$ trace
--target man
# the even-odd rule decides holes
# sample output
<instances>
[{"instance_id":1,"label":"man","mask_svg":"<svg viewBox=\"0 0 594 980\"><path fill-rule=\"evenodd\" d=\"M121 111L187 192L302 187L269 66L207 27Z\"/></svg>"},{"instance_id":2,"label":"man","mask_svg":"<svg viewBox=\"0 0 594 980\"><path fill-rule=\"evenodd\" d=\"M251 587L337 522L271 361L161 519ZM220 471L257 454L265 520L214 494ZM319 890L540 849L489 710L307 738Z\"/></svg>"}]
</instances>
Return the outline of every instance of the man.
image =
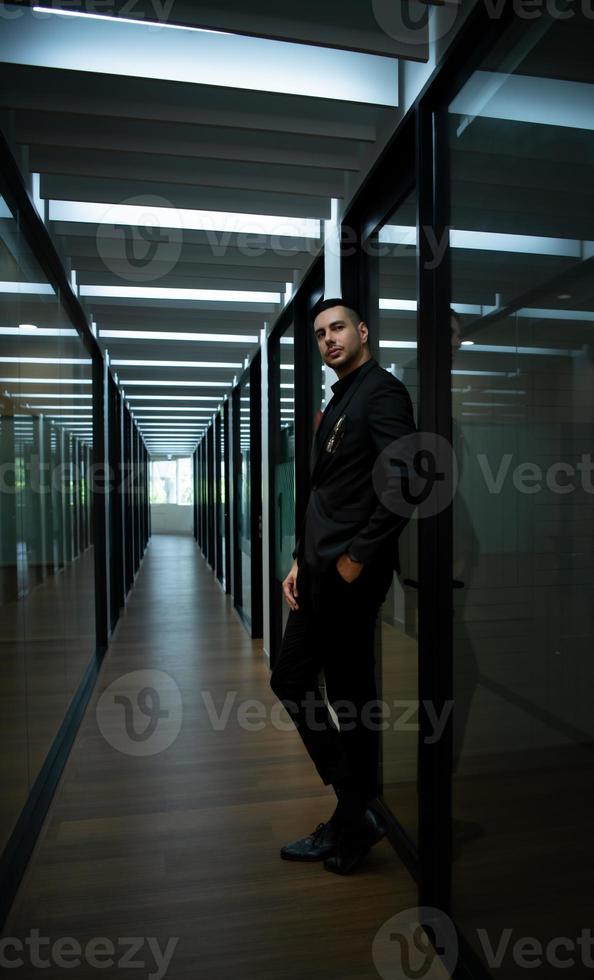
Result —
<instances>
[{"instance_id":1,"label":"man","mask_svg":"<svg viewBox=\"0 0 594 980\"><path fill-rule=\"evenodd\" d=\"M378 794L379 719L375 678L374 635L377 616L398 565L397 538L408 518L401 507L386 507L374 490L373 469L383 449L415 430L411 399L404 385L381 367L370 354L367 324L339 298L318 303L313 312L314 331L322 358L339 376L314 438L311 461L311 491L303 526L293 555L294 563L282 586L290 610L281 649L270 679L272 689L287 708L325 785L332 784L339 801L331 818L306 837L280 848L284 859L313 861L325 859L325 869L348 875L358 867L373 844L385 835L385 829L370 806ZM340 722L339 732L333 723L318 686L318 674L323 668L327 696Z\"/></svg>"}]
</instances>

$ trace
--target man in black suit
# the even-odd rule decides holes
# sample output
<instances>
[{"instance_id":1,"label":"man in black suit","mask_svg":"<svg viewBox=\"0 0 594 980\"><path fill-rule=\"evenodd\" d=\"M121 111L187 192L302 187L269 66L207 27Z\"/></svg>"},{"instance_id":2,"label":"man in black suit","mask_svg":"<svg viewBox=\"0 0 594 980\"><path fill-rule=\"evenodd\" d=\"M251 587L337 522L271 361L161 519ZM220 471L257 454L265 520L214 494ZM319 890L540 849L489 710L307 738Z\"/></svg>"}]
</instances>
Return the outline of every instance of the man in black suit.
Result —
<instances>
[{"instance_id":1,"label":"man in black suit","mask_svg":"<svg viewBox=\"0 0 594 980\"><path fill-rule=\"evenodd\" d=\"M372 472L385 448L416 430L410 397L404 385L378 364L369 351L367 324L341 298L319 302L313 312L315 334L323 361L334 369L339 379L332 387L333 396L323 414L314 439L311 460L311 491L304 521L293 556L294 563L282 586L290 611L279 655L270 678L271 687L291 716L324 784L332 784L339 800L330 820L320 823L311 834L280 849L284 859L312 861L325 859L326 869L343 875L355 871L369 850L386 832L370 805L377 796L380 718L375 679L374 635L377 616L398 565L397 538L409 518L405 508L385 505L375 492ZM318 686L318 675L323 668L327 698L338 718L340 730L335 728Z\"/></svg>"}]
</instances>

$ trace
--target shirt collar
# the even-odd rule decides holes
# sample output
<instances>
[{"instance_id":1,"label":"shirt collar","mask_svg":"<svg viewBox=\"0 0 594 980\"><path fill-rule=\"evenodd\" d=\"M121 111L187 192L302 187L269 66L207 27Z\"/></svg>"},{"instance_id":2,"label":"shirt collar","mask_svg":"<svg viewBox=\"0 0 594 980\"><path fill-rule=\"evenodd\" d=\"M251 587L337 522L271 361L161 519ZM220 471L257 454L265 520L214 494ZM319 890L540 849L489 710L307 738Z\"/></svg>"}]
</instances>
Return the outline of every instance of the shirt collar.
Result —
<instances>
[{"instance_id":1,"label":"shirt collar","mask_svg":"<svg viewBox=\"0 0 594 980\"><path fill-rule=\"evenodd\" d=\"M369 359L353 371L349 372L346 376L336 381L331 387L333 394L337 399L341 397L350 386L366 364L368 364Z\"/></svg>"}]
</instances>

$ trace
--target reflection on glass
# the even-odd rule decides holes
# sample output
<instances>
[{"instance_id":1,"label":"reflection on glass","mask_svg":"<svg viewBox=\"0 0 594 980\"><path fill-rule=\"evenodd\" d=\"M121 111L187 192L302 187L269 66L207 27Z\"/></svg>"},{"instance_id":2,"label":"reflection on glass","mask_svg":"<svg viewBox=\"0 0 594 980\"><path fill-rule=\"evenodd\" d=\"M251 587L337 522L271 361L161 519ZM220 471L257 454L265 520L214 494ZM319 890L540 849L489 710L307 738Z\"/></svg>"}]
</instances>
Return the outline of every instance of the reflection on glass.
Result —
<instances>
[{"instance_id":1,"label":"reflection on glass","mask_svg":"<svg viewBox=\"0 0 594 980\"><path fill-rule=\"evenodd\" d=\"M294 379L294 328L291 323L280 339L280 419L276 434L274 450L274 465L273 484L274 488L275 552L274 559L275 577L280 584L289 572L293 561L292 552L295 545L295 402ZM282 600L282 627L283 633L289 612L287 604Z\"/></svg>"},{"instance_id":2,"label":"reflection on glass","mask_svg":"<svg viewBox=\"0 0 594 980\"><path fill-rule=\"evenodd\" d=\"M226 551L228 545L226 537L225 518L226 507L225 472L226 430L224 411L221 411L220 432L220 463L218 501L218 512L217 525L221 543L221 564L220 575L221 581L224 587L226 586Z\"/></svg>"},{"instance_id":3,"label":"reflection on glass","mask_svg":"<svg viewBox=\"0 0 594 980\"><path fill-rule=\"evenodd\" d=\"M250 395L251 387L247 380L240 384L239 430L239 471L237 475L238 509L238 531L241 581L240 599L238 603L242 610L247 622L251 624L252 611L251 594L251 436L250 431L251 409Z\"/></svg>"},{"instance_id":4,"label":"reflection on glass","mask_svg":"<svg viewBox=\"0 0 594 980\"><path fill-rule=\"evenodd\" d=\"M417 734L412 723L397 725L394 711L405 711L407 705L415 706L418 702L417 590L417 524L412 519L399 537L400 576L396 575L381 611L381 697L390 707L389 723L382 735L382 798L398 819L402 827L414 842L417 838ZM417 259L416 230L416 193L412 192L375 236L372 252L377 255L375 274L377 311L376 320L379 324L379 339L372 342L371 351L383 368L389 371L405 385L409 392L416 415L418 388L417 365L416 263Z\"/></svg>"},{"instance_id":5,"label":"reflection on glass","mask_svg":"<svg viewBox=\"0 0 594 980\"><path fill-rule=\"evenodd\" d=\"M0 280L5 284L0 292L0 647L3 734L0 755L0 849L6 843L95 648L94 577L90 501L92 430L91 359L27 246L15 218L0 199Z\"/></svg>"},{"instance_id":6,"label":"reflection on glass","mask_svg":"<svg viewBox=\"0 0 594 980\"><path fill-rule=\"evenodd\" d=\"M485 963L484 934L495 948L505 928L517 927L544 946L560 935L576 940L586 923L593 855L592 835L593 643L594 637L592 447L594 440L594 305L591 266L593 231L591 172L586 163L594 154L594 131L579 115L578 93L594 83L592 22L550 20L544 14L533 27L522 24L522 39L509 34L449 107L452 188L452 305L457 316L444 328L452 330L454 441L462 474L454 503L454 914L467 939ZM518 977L518 966L508 949L496 973L501 979ZM516 51L510 75L508 51Z\"/></svg>"}]
</instances>

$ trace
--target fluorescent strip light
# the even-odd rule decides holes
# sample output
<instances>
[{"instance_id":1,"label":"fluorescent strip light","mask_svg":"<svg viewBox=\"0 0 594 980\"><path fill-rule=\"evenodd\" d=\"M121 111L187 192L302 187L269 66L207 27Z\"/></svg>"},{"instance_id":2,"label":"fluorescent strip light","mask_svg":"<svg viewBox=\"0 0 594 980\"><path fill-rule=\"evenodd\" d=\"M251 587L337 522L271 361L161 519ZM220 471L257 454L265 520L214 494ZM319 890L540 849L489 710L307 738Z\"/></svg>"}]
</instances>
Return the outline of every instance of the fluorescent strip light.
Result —
<instances>
[{"instance_id":1,"label":"fluorescent strip light","mask_svg":"<svg viewBox=\"0 0 594 980\"><path fill-rule=\"evenodd\" d=\"M24 357L0 356L0 363L33 364L47 364L70 365L80 364L91 365L93 360L82 358L46 358Z\"/></svg>"},{"instance_id":2,"label":"fluorescent strip light","mask_svg":"<svg viewBox=\"0 0 594 980\"><path fill-rule=\"evenodd\" d=\"M522 308L517 311L518 316L524 318L531 318L561 320L574 320L580 322L594 322L594 312L585 310L552 309Z\"/></svg>"},{"instance_id":3,"label":"fluorescent strip light","mask_svg":"<svg viewBox=\"0 0 594 980\"><path fill-rule=\"evenodd\" d=\"M156 21L90 13L86 12L44 7L42 6L34 6L33 10L40 13L113 22L131 24L148 27L164 28L171 30L193 31L202 34L213 34L224 35L228 33L223 31L183 25L171 24L164 21Z\"/></svg>"},{"instance_id":4,"label":"fluorescent strip light","mask_svg":"<svg viewBox=\"0 0 594 980\"><path fill-rule=\"evenodd\" d=\"M16 8L21 17L28 15L24 26L5 15L0 60L63 70L93 72L115 76L149 78L197 85L260 91L300 97L330 99L395 108L398 104L398 61L393 57L320 45L211 29L165 24L171 12L171 3L153 3L153 17L162 13L162 22L136 19L132 3L120 7L125 17L96 14L95 10L66 12L52 7Z\"/></svg>"},{"instance_id":5,"label":"fluorescent strip light","mask_svg":"<svg viewBox=\"0 0 594 980\"><path fill-rule=\"evenodd\" d=\"M212 403L216 401L216 396L210 395L157 395L143 394L137 396L139 401L165 400L172 401L184 401L189 402L200 401L204 401ZM200 406L206 410L207 406Z\"/></svg>"},{"instance_id":6,"label":"fluorescent strip light","mask_svg":"<svg viewBox=\"0 0 594 980\"><path fill-rule=\"evenodd\" d=\"M19 281L0 281L0 293L10 293L34 295L55 295L55 291L51 285L47 283L21 282Z\"/></svg>"},{"instance_id":7,"label":"fluorescent strip light","mask_svg":"<svg viewBox=\"0 0 594 980\"><path fill-rule=\"evenodd\" d=\"M475 342L469 351L509 354L556 356L567 356L572 357L581 354L581 350L567 348L563 349L534 347L518 347L512 346L482 345Z\"/></svg>"},{"instance_id":8,"label":"fluorescent strip light","mask_svg":"<svg viewBox=\"0 0 594 980\"><path fill-rule=\"evenodd\" d=\"M110 362L112 366L124 367L160 367L183 368L202 368L240 369L244 366L240 363L226 362L190 361L134 360L135 359L114 359Z\"/></svg>"},{"instance_id":9,"label":"fluorescent strip light","mask_svg":"<svg viewBox=\"0 0 594 980\"><path fill-rule=\"evenodd\" d=\"M476 71L450 104L449 112L463 116L457 131L459 136L476 117L508 120L519 122L590 130L594 130L594 114L592 106L592 84L562 79L486 71Z\"/></svg>"},{"instance_id":10,"label":"fluorescent strip light","mask_svg":"<svg viewBox=\"0 0 594 980\"><path fill-rule=\"evenodd\" d=\"M21 330L17 327L0 327L0 336L18 336L22 339L24 337L32 337L36 338L43 337L55 337L78 336L77 330L68 328L42 328L38 327L35 331L25 331Z\"/></svg>"},{"instance_id":11,"label":"fluorescent strip light","mask_svg":"<svg viewBox=\"0 0 594 980\"><path fill-rule=\"evenodd\" d=\"M381 341L380 339L379 346L380 348L391 349L417 349L417 343L413 341L393 341L387 340Z\"/></svg>"},{"instance_id":12,"label":"fluorescent strip light","mask_svg":"<svg viewBox=\"0 0 594 980\"><path fill-rule=\"evenodd\" d=\"M417 301L415 300L380 298L379 301L379 310L386 310L417 311Z\"/></svg>"},{"instance_id":13,"label":"fluorescent strip light","mask_svg":"<svg viewBox=\"0 0 594 980\"><path fill-rule=\"evenodd\" d=\"M450 247L459 249L489 251L501 251L515 253L556 255L577 258L590 257L594 243L588 240L567 239L550 237L500 233L459 229L450 229ZM380 230L379 239L380 243L399 245L416 245L416 229L412 226L386 225ZM413 307L390 307L396 309L404 309Z\"/></svg>"},{"instance_id":14,"label":"fluorescent strip light","mask_svg":"<svg viewBox=\"0 0 594 980\"><path fill-rule=\"evenodd\" d=\"M224 232L228 234L316 239L321 237L321 221L317 219L250 213L228 212L127 204L53 200L49 202L49 220L66 222L139 227L156 224L159 228L172 228L178 230L194 230L210 232ZM94 286L81 287L81 295L104 295L83 293L82 289L101 288ZM282 294L274 293L277 298L273 302L280 303L284 298ZM220 292L212 289L205 292Z\"/></svg>"},{"instance_id":15,"label":"fluorescent strip light","mask_svg":"<svg viewBox=\"0 0 594 980\"><path fill-rule=\"evenodd\" d=\"M65 379L45 378L38 378L30 377L24 378L17 375L11 377L0 377L0 383L10 383L12 382L22 384L56 384L64 386L72 384L92 384L92 379L81 379L69 378Z\"/></svg>"},{"instance_id":16,"label":"fluorescent strip light","mask_svg":"<svg viewBox=\"0 0 594 980\"><path fill-rule=\"evenodd\" d=\"M132 406L133 415L141 417L147 412L162 412L181 413L209 412L209 415L197 415L193 414L192 417L207 418L217 410L216 407L211 410L206 406L201 405L197 406L174 405L174 406L165 405L135 406Z\"/></svg>"},{"instance_id":17,"label":"fluorescent strip light","mask_svg":"<svg viewBox=\"0 0 594 980\"><path fill-rule=\"evenodd\" d=\"M282 296L278 293L238 290L225 290L161 287L127 286L81 285L79 292L82 297L124 298L162 300L179 300L211 302L279 304Z\"/></svg>"},{"instance_id":18,"label":"fluorescent strip light","mask_svg":"<svg viewBox=\"0 0 594 980\"><path fill-rule=\"evenodd\" d=\"M170 341L195 342L235 343L244 345L258 343L259 337L254 335L203 333L193 333L166 331L120 330L106 330L100 329L99 334L100 338L115 339L157 340Z\"/></svg>"},{"instance_id":19,"label":"fluorescent strip light","mask_svg":"<svg viewBox=\"0 0 594 980\"><path fill-rule=\"evenodd\" d=\"M24 406L35 411L46 410L51 410L52 412L77 411L86 411L93 406L87 404L83 405L58 405L49 403L45 404L37 404L33 402L26 402Z\"/></svg>"},{"instance_id":20,"label":"fluorescent strip light","mask_svg":"<svg viewBox=\"0 0 594 980\"><path fill-rule=\"evenodd\" d=\"M206 422L210 421L210 416L199 415L197 416L189 415L185 416L181 415L177 415L170 417L162 415L139 415L137 411L134 411L134 418L140 423L142 422L159 420L160 421L177 421L200 422Z\"/></svg>"},{"instance_id":21,"label":"fluorescent strip light","mask_svg":"<svg viewBox=\"0 0 594 980\"><path fill-rule=\"evenodd\" d=\"M77 399L91 400L93 395L85 393L83 394L67 392L69 393L62 393L48 392L46 393L30 392L20 393L20 398L27 398L36 399L40 398L49 399L65 399L70 400ZM86 408L89 406L80 406Z\"/></svg>"},{"instance_id":22,"label":"fluorescent strip light","mask_svg":"<svg viewBox=\"0 0 594 980\"><path fill-rule=\"evenodd\" d=\"M556 238L541 236L532 236L486 232L482 231L459 231L455 229L450 229L450 245L454 248L472 250L499 251L513 253L552 255L576 258L582 258L582 242L577 240ZM584 242L586 246L593 244L589 242Z\"/></svg>"},{"instance_id":23,"label":"fluorescent strip light","mask_svg":"<svg viewBox=\"0 0 594 980\"><path fill-rule=\"evenodd\" d=\"M453 369L451 372L452 375L469 376L486 376L509 377L516 376L517 372L493 371L481 371L465 370Z\"/></svg>"},{"instance_id":24,"label":"fluorescent strip light","mask_svg":"<svg viewBox=\"0 0 594 980\"><path fill-rule=\"evenodd\" d=\"M232 387L232 382L214 381L180 380L167 380L147 379L143 380L135 379L120 379L120 383L124 389L134 386L143 387L161 387L165 388L176 387ZM211 399L215 397L211 395Z\"/></svg>"}]
</instances>

